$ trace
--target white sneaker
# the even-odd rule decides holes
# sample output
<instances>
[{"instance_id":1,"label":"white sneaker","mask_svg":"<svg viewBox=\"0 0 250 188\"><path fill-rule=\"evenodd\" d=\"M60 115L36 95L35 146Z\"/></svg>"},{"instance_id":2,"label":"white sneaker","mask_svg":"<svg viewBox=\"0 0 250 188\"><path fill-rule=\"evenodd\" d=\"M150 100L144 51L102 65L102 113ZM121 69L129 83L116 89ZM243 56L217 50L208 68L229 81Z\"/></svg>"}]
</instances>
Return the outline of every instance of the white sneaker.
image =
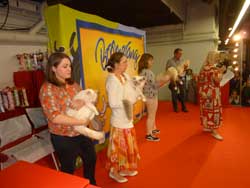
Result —
<instances>
[{"instance_id":1,"label":"white sneaker","mask_svg":"<svg viewBox=\"0 0 250 188\"><path fill-rule=\"evenodd\" d=\"M130 171L128 172L120 172L118 173L122 176L136 176L138 173L138 171Z\"/></svg>"},{"instance_id":2,"label":"white sneaker","mask_svg":"<svg viewBox=\"0 0 250 188\"><path fill-rule=\"evenodd\" d=\"M203 131L206 132L212 132L212 129L207 128L203 128Z\"/></svg>"},{"instance_id":3,"label":"white sneaker","mask_svg":"<svg viewBox=\"0 0 250 188\"><path fill-rule=\"evenodd\" d=\"M119 183L124 183L128 181L128 179L124 177L118 178L115 176L110 172L109 173L109 177L113 179Z\"/></svg>"},{"instance_id":4,"label":"white sneaker","mask_svg":"<svg viewBox=\"0 0 250 188\"><path fill-rule=\"evenodd\" d=\"M222 141L223 139L223 137L217 133L213 132L210 134L216 139Z\"/></svg>"}]
</instances>

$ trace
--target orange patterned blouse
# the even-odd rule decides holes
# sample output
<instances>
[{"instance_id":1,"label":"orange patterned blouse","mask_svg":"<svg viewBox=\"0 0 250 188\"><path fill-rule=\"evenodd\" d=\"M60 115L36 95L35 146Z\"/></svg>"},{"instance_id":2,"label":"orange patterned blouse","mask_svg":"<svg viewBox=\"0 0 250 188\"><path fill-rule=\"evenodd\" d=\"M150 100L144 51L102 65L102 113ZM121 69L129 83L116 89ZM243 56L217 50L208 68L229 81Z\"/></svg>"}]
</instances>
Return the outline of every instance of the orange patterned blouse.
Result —
<instances>
[{"instance_id":1,"label":"orange patterned blouse","mask_svg":"<svg viewBox=\"0 0 250 188\"><path fill-rule=\"evenodd\" d=\"M41 104L46 117L47 117L49 130L52 133L57 135L68 136L72 137L75 136L79 135L79 133L75 131L74 132L73 126L60 124L56 124L52 123L52 121L57 115L62 114L66 114L66 109L70 106L72 99L75 95L77 93L81 90L81 88L78 84L74 83L73 85L67 85L64 87L59 87L50 83L46 82L42 85L42 86L40 90L40 96L39 94Z\"/></svg>"}]
</instances>

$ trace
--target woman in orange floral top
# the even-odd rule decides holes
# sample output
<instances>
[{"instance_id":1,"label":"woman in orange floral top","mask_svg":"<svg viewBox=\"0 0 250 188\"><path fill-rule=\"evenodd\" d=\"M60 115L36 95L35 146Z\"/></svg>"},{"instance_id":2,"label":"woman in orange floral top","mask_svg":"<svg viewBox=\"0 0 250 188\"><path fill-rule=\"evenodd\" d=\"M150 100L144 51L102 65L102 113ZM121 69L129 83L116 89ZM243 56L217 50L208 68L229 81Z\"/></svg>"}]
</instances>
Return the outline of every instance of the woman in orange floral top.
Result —
<instances>
[{"instance_id":1,"label":"woman in orange floral top","mask_svg":"<svg viewBox=\"0 0 250 188\"><path fill-rule=\"evenodd\" d=\"M96 155L93 143L91 139L80 134L73 129L73 126L78 125L88 125L89 120L85 119L79 120L66 115L66 110L70 107L76 109L81 108L84 104L84 102L80 100L72 100L75 94L79 92L82 88L72 80L72 66L70 58L66 54L60 53L52 53L49 58L46 69L46 75L47 81L42 86L40 92L40 99L43 110L48 120L48 125L51 136L51 140L56 153L58 156L61 167L61 171L68 173L73 174L75 169L75 164L77 156L82 157L84 168L84 177L89 179L91 184L96 184L95 177L95 173Z\"/></svg>"}]
</instances>

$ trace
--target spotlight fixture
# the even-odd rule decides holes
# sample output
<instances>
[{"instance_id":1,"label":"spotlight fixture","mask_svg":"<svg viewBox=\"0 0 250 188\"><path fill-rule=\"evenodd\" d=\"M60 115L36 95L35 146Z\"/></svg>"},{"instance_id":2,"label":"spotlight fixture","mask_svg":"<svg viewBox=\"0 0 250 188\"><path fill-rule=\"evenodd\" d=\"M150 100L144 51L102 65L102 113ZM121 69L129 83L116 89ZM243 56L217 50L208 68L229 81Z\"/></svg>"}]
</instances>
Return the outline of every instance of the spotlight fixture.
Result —
<instances>
[{"instance_id":1,"label":"spotlight fixture","mask_svg":"<svg viewBox=\"0 0 250 188\"><path fill-rule=\"evenodd\" d=\"M233 36L233 40L235 41L239 41L241 38L240 34L237 34Z\"/></svg>"},{"instance_id":2,"label":"spotlight fixture","mask_svg":"<svg viewBox=\"0 0 250 188\"><path fill-rule=\"evenodd\" d=\"M232 51L235 53L239 52L238 51L238 48L236 48Z\"/></svg>"},{"instance_id":3,"label":"spotlight fixture","mask_svg":"<svg viewBox=\"0 0 250 188\"><path fill-rule=\"evenodd\" d=\"M235 71L239 71L239 68L237 67L234 68Z\"/></svg>"}]
</instances>

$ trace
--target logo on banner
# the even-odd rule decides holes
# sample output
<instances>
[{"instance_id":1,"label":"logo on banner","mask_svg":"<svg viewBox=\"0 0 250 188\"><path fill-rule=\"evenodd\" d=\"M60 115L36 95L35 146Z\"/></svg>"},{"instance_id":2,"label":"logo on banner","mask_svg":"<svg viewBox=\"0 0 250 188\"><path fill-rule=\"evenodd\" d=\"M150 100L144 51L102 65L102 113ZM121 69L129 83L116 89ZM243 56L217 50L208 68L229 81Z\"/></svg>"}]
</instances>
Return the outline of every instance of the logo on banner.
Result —
<instances>
[{"instance_id":1,"label":"logo on banner","mask_svg":"<svg viewBox=\"0 0 250 188\"><path fill-rule=\"evenodd\" d=\"M128 59L132 59L134 63L134 67L133 65L134 70L137 70L137 64L139 57L140 59L140 53L139 55L138 49L133 49L131 46L132 42L130 41L129 41L125 44L119 46L119 44L114 40L113 39L110 43L106 44L104 38L100 37L97 41L95 51L95 63L100 62L103 70L105 69L105 65L107 62L111 54L112 54L115 52L122 52Z\"/></svg>"}]
</instances>

